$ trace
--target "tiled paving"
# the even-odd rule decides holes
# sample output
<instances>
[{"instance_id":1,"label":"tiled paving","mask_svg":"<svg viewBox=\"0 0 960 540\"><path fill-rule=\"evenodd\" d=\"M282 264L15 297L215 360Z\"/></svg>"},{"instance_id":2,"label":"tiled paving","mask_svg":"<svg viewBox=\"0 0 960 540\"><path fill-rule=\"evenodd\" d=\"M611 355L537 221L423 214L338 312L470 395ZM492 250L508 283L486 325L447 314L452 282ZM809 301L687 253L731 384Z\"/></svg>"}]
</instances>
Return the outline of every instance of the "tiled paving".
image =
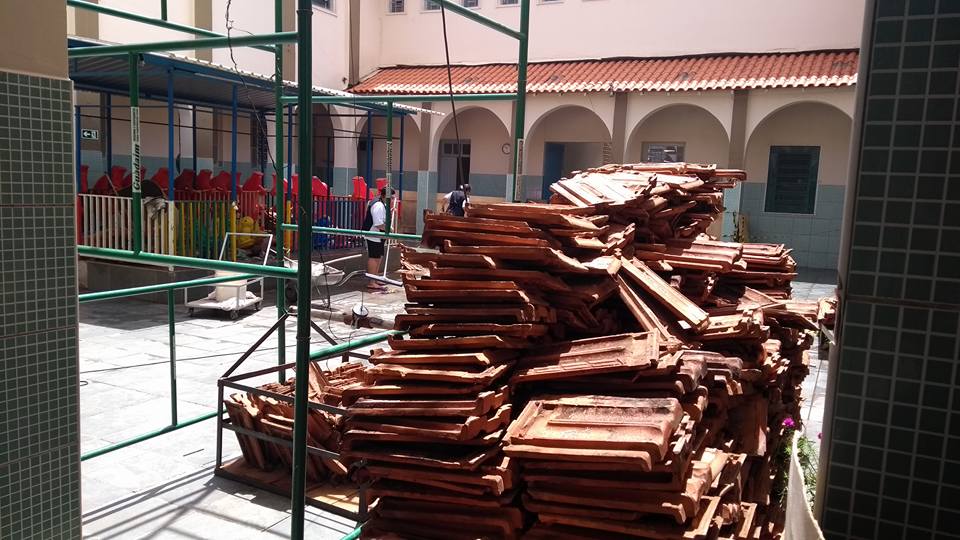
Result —
<instances>
[{"instance_id":1,"label":"tiled paving","mask_svg":"<svg viewBox=\"0 0 960 540\"><path fill-rule=\"evenodd\" d=\"M286 538L290 532L289 499L212 475L217 452L213 419L84 462L82 466L83 537L92 539L163 538ZM168 339L165 306L126 299L83 304L80 310L81 445L84 453L164 426L170 422ZM182 305L176 308L178 418L187 420L216 408L216 379L274 322L276 310L268 299L263 310L232 321L222 314L201 314L191 319ZM821 430L827 368L826 359L819 360L815 348L811 350L811 372L804 386L804 418L806 434L813 440ZM308 507L307 537L319 539L340 539L356 526L349 520ZM835 280L829 272L802 273L793 286L798 298L815 298L831 294ZM363 301L386 325L403 306L403 293L363 294ZM337 314L328 319L314 316L319 325L342 341L380 331L376 329L353 329L337 321ZM271 336L240 370L249 371L275 365L277 340ZM340 291L331 294L333 307L345 312L361 299L358 291ZM224 435L224 457L239 456L239 448L232 434ZM287 360L293 360L294 319L287 322ZM315 350L326 344L317 334L312 339Z\"/></svg>"},{"instance_id":2,"label":"tiled paving","mask_svg":"<svg viewBox=\"0 0 960 540\"><path fill-rule=\"evenodd\" d=\"M83 536L90 539L166 538L287 538L290 529L289 502L286 498L213 476L216 453L215 419L210 420L110 453L82 462ZM165 306L128 299L81 304L80 318L81 447L84 453L159 428L170 423L168 335ZM178 417L183 421L216 409L216 380L275 320L275 307L265 305L263 310L231 321L224 314L208 313L189 318L183 305L176 308ZM350 520L308 508L308 538L340 539L356 526ZM269 338L239 371L244 372L276 365L276 336ZM381 331L377 329L354 329L336 321L328 321L317 317L318 325L342 341ZM294 357L295 320L290 318L287 325L287 360ZM234 435L224 435L224 455L228 458L240 455ZM315 351L326 344L317 334L312 339Z\"/></svg>"},{"instance_id":3,"label":"tiled paving","mask_svg":"<svg viewBox=\"0 0 960 540\"><path fill-rule=\"evenodd\" d=\"M803 384L802 401L803 434L813 442L815 446L819 448L822 429L827 386L828 360L828 350L821 347L819 335L817 341L809 351L810 360L809 373ZM835 271L819 270L801 271L798 280L793 282L793 297L799 299L814 300L823 297L835 295L836 275Z\"/></svg>"}]
</instances>

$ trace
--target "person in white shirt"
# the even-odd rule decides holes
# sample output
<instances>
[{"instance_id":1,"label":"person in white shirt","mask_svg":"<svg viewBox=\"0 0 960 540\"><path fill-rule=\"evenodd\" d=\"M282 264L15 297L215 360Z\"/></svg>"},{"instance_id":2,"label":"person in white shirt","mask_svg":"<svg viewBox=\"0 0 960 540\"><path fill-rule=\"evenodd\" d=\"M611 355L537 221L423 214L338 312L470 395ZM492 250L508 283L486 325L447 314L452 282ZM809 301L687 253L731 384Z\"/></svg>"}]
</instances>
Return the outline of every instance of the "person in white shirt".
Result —
<instances>
[{"instance_id":1,"label":"person in white shirt","mask_svg":"<svg viewBox=\"0 0 960 540\"><path fill-rule=\"evenodd\" d=\"M369 203L367 216L364 222L364 230L383 232L386 218L386 186L379 191L379 198ZM377 237L366 237L366 245L368 253L367 268L367 273L374 275L378 275L380 265L384 252L384 247L383 238ZM369 280L367 288L371 290L376 290L380 291L385 290L384 286L373 280Z\"/></svg>"}]
</instances>

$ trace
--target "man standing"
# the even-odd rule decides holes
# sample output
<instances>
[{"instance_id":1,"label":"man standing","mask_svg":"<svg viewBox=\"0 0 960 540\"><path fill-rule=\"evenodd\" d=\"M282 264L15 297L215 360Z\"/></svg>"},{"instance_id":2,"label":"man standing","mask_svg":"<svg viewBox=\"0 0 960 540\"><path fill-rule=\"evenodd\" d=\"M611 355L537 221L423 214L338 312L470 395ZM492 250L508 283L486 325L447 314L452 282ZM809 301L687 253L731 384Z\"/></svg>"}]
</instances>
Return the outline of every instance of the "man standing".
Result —
<instances>
[{"instance_id":1,"label":"man standing","mask_svg":"<svg viewBox=\"0 0 960 540\"><path fill-rule=\"evenodd\" d=\"M367 211L362 230L383 232L385 230L387 187L382 187L379 192L379 197L368 204ZM384 253L384 239L379 237L365 237L368 254L367 267L367 273L376 276L379 272L380 263ZM370 290L375 291L382 291L387 290L384 286L371 279L366 287Z\"/></svg>"},{"instance_id":2,"label":"man standing","mask_svg":"<svg viewBox=\"0 0 960 540\"><path fill-rule=\"evenodd\" d=\"M458 189L451 192L444 196L445 204L444 212L451 215L462 217L465 215L465 209L469 203L469 196L471 189L470 184L462 184Z\"/></svg>"}]
</instances>

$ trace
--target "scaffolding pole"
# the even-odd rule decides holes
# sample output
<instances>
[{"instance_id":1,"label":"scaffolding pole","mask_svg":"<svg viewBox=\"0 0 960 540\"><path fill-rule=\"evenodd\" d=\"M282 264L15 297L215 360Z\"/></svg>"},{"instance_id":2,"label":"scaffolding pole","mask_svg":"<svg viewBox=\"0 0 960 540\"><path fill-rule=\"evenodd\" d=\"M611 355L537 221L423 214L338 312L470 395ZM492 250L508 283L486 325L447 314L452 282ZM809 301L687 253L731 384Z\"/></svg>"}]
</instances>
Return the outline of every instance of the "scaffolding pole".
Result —
<instances>
[{"instance_id":1,"label":"scaffolding pole","mask_svg":"<svg viewBox=\"0 0 960 540\"><path fill-rule=\"evenodd\" d=\"M297 0L298 38L297 45L299 107L298 114L299 177L298 210L298 245L296 363L296 379L295 386L291 512L291 539L303 540L305 520L305 468L307 439L309 363L310 359L311 309L310 291L312 259L312 233L310 227L313 222L311 171L313 159L312 152L312 25L313 5L311 0Z\"/></svg>"},{"instance_id":2,"label":"scaffolding pole","mask_svg":"<svg viewBox=\"0 0 960 540\"><path fill-rule=\"evenodd\" d=\"M277 104L277 110L275 116L275 146L276 154L274 171L275 215L276 228L275 232L276 260L277 266L284 267L284 235L283 231L284 217L284 210L286 195L281 187L284 183L284 156L283 109L280 103L283 96L283 52L282 47L276 47L275 54L275 97ZM278 278L276 284L276 297L277 317L282 318L287 314L286 299L283 293L285 285L284 280ZM285 365L286 332L284 323L277 329L278 347L278 365ZM275 0L275 32L283 32L283 0ZM286 378L286 371L281 369L278 375L278 382L283 383Z\"/></svg>"}]
</instances>

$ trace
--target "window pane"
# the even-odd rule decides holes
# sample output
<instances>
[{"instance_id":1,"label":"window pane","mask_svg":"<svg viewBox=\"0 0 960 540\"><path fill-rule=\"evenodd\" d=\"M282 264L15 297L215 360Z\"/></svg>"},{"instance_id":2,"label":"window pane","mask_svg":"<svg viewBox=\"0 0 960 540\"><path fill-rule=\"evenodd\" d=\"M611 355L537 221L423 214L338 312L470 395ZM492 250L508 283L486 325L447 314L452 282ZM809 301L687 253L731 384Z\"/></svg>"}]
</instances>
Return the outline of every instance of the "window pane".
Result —
<instances>
[{"instance_id":1,"label":"window pane","mask_svg":"<svg viewBox=\"0 0 960 540\"><path fill-rule=\"evenodd\" d=\"M684 162L684 144L676 143L647 143L644 158L646 162L658 163L665 162Z\"/></svg>"},{"instance_id":2,"label":"window pane","mask_svg":"<svg viewBox=\"0 0 960 540\"><path fill-rule=\"evenodd\" d=\"M440 4L434 0L424 0L424 10L439 10L440 8Z\"/></svg>"},{"instance_id":3,"label":"window pane","mask_svg":"<svg viewBox=\"0 0 960 540\"><path fill-rule=\"evenodd\" d=\"M519 4L519 0L500 0L500 4L503 5L517 5Z\"/></svg>"},{"instance_id":4,"label":"window pane","mask_svg":"<svg viewBox=\"0 0 960 540\"><path fill-rule=\"evenodd\" d=\"M389 11L392 13L404 13L404 0L390 0L389 5Z\"/></svg>"},{"instance_id":5,"label":"window pane","mask_svg":"<svg viewBox=\"0 0 960 540\"><path fill-rule=\"evenodd\" d=\"M479 3L479 0L463 0L462 5L465 7L471 8L478 7Z\"/></svg>"},{"instance_id":6,"label":"window pane","mask_svg":"<svg viewBox=\"0 0 960 540\"><path fill-rule=\"evenodd\" d=\"M820 147L788 146L771 146L765 205L765 211L769 212L814 214Z\"/></svg>"},{"instance_id":7,"label":"window pane","mask_svg":"<svg viewBox=\"0 0 960 540\"><path fill-rule=\"evenodd\" d=\"M314 5L318 6L318 7L329 10L333 10L333 0L313 0Z\"/></svg>"}]
</instances>

